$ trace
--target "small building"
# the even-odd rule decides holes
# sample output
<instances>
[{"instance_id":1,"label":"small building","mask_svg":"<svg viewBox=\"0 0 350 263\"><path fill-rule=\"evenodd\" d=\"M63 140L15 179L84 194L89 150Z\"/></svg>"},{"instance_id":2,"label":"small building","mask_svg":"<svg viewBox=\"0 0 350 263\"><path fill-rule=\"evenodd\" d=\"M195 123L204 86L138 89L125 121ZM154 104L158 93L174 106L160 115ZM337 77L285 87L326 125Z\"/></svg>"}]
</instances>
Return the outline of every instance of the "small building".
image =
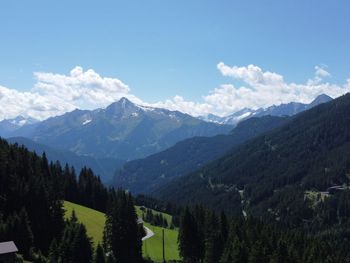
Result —
<instances>
[{"instance_id":1,"label":"small building","mask_svg":"<svg viewBox=\"0 0 350 263\"><path fill-rule=\"evenodd\" d=\"M9 241L7 242L1 242L0 245L0 263L14 263L15 261L16 255L15 255L18 250L14 242L13 241Z\"/></svg>"}]
</instances>

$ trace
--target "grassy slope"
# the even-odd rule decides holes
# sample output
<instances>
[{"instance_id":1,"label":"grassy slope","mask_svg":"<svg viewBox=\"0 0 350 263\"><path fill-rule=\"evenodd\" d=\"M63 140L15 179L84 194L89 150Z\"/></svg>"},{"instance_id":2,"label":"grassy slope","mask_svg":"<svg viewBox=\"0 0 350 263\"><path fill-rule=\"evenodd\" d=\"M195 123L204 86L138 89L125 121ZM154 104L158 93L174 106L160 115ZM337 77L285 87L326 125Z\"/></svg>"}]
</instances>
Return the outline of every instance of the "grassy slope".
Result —
<instances>
[{"instance_id":1,"label":"grassy slope","mask_svg":"<svg viewBox=\"0 0 350 263\"><path fill-rule=\"evenodd\" d=\"M86 227L88 236L92 237L93 238L94 246L95 246L99 243L103 244L102 243L103 231L105 223L105 217L104 213L76 204L66 201L64 201L64 209L66 210L65 217L70 217L74 208L77 217Z\"/></svg>"},{"instance_id":2,"label":"grassy slope","mask_svg":"<svg viewBox=\"0 0 350 263\"><path fill-rule=\"evenodd\" d=\"M155 226L149 225L151 224L145 222L144 225L153 231L155 234L154 236L148 239L143 242L143 253L144 257L148 257L157 262L162 262L162 230L163 228ZM165 241L165 256L166 260L179 260L178 243L177 245L178 230L164 229ZM171 222L171 215L162 213L164 218L166 218L168 222L169 226ZM136 209L139 218L142 216L142 211L137 206ZM152 212L159 213L161 212L154 211Z\"/></svg>"},{"instance_id":3,"label":"grassy slope","mask_svg":"<svg viewBox=\"0 0 350 263\"><path fill-rule=\"evenodd\" d=\"M65 216L70 218L73 208L78 219L86 226L88 234L93 240L95 247L98 243L102 243L102 235L105 222L105 218L104 214L95 210L79 205L66 201L64 203L64 208L66 211ZM152 230L155 234L154 236L143 242L143 256L148 257L157 262L162 262L162 228L160 227L153 226L145 222L144 225ZM165 229L165 252L166 260L178 260L179 256L177 243L177 239L178 231L176 230ZM167 220L170 225L171 220L171 216L167 214L162 214ZM137 214L140 217L142 213L140 209L136 207Z\"/></svg>"}]
</instances>

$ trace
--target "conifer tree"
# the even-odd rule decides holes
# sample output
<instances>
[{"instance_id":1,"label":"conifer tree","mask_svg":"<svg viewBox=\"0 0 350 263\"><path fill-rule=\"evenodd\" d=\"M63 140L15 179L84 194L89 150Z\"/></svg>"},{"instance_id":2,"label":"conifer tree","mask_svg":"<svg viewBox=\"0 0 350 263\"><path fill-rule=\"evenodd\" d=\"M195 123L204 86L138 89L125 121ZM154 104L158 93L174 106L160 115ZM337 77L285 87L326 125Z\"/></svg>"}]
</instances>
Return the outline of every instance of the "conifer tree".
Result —
<instances>
[{"instance_id":1,"label":"conifer tree","mask_svg":"<svg viewBox=\"0 0 350 263\"><path fill-rule=\"evenodd\" d=\"M109 202L109 206L107 210L105 227L104 232L104 247L107 254L112 252L117 262L124 262L137 263L142 261L142 250L141 235L138 230L136 213L131 195L126 194L124 191L119 190L111 199Z\"/></svg>"},{"instance_id":2,"label":"conifer tree","mask_svg":"<svg viewBox=\"0 0 350 263\"><path fill-rule=\"evenodd\" d=\"M105 262L105 257L103 249L101 245L99 244L98 244L96 249L93 261L93 263L105 263L106 261Z\"/></svg>"},{"instance_id":3,"label":"conifer tree","mask_svg":"<svg viewBox=\"0 0 350 263\"><path fill-rule=\"evenodd\" d=\"M87 235L85 226L77 221L75 216L73 212L71 219L66 222L65 229L61 240L57 243L55 238L50 247L50 251L49 256L50 262L61 262L78 263L82 263L91 262L92 258L92 248L91 239Z\"/></svg>"},{"instance_id":4,"label":"conifer tree","mask_svg":"<svg viewBox=\"0 0 350 263\"><path fill-rule=\"evenodd\" d=\"M217 217L214 212L212 212L207 214L207 221L206 226L207 224L205 243L205 253L204 262L207 263L215 263L219 261L221 256L222 251L221 248L221 242L222 242L220 234L220 229L218 229L219 222Z\"/></svg>"},{"instance_id":5,"label":"conifer tree","mask_svg":"<svg viewBox=\"0 0 350 263\"><path fill-rule=\"evenodd\" d=\"M26 210L23 208L19 214L15 213L13 215L8 217L5 230L7 239L14 240L19 249L26 259L30 256L30 251L33 245L33 235Z\"/></svg>"},{"instance_id":6,"label":"conifer tree","mask_svg":"<svg viewBox=\"0 0 350 263\"><path fill-rule=\"evenodd\" d=\"M198 232L197 225L194 217L191 213L188 207L187 207L181 217L180 224L178 239L180 255L184 261L184 262L189 263L195 263L200 261L199 247Z\"/></svg>"}]
</instances>

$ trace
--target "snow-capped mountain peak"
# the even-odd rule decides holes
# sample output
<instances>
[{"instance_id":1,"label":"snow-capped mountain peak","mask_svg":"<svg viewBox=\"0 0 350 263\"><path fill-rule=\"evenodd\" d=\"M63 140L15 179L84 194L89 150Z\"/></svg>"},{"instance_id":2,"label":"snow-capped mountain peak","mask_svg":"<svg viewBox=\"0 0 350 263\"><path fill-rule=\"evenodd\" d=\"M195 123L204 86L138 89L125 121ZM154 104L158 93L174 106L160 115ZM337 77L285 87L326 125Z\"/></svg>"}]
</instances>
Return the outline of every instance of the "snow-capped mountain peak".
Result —
<instances>
[{"instance_id":1,"label":"snow-capped mountain peak","mask_svg":"<svg viewBox=\"0 0 350 263\"><path fill-rule=\"evenodd\" d=\"M286 103L288 104L273 105L267 108L260 108L256 110L248 109L250 108L245 108L225 117L221 117L211 114L204 117L199 117L200 119L211 122L222 124L236 125L240 121L247 119L251 117L260 117L269 115L274 116L291 116L301 112L312 108L320 104L328 102L332 100L332 98L325 94L322 94L318 96L309 104L294 102Z\"/></svg>"},{"instance_id":2,"label":"snow-capped mountain peak","mask_svg":"<svg viewBox=\"0 0 350 263\"><path fill-rule=\"evenodd\" d=\"M18 116L12 119L5 119L0 122L3 123L7 123L11 124L15 126L21 127L25 125L32 124L33 124L39 121L33 118L29 117L26 118L21 115Z\"/></svg>"}]
</instances>

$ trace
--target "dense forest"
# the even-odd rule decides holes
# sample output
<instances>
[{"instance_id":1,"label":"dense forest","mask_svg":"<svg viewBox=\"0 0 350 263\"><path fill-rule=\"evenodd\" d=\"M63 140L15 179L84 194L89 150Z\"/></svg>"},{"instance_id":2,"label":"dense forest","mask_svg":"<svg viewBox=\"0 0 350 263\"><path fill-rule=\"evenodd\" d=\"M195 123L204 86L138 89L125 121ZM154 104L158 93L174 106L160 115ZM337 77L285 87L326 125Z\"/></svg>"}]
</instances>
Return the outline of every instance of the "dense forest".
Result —
<instances>
[{"instance_id":1,"label":"dense forest","mask_svg":"<svg viewBox=\"0 0 350 263\"><path fill-rule=\"evenodd\" d=\"M333 239L310 236L299 230L288 230L282 231L272 224L265 224L253 218L242 218L228 219L223 212L219 216L212 211L203 209L201 206L196 206L192 209L186 208L183 212L181 216L179 235L179 243L180 253L185 263L191 263L201 262L210 263L227 263L238 262L261 263L284 262L282 263L341 262L350 262L349 242L344 242L335 244Z\"/></svg>"},{"instance_id":2,"label":"dense forest","mask_svg":"<svg viewBox=\"0 0 350 263\"><path fill-rule=\"evenodd\" d=\"M74 169L66 165L63 169L59 163L49 163L44 153L41 157L17 145L9 145L5 140L0 140L0 241L14 240L24 258L37 262L69 262L73 263L99 262L103 259L109 262L125 262L125 258L129 258L129 262L142 262L141 247L141 232L137 224L137 220L133 198L122 190L107 189L101 182L100 178L95 176L91 169L83 168L77 177ZM74 212L69 220L64 220L63 199L75 202L106 213L106 222L104 241L94 253L91 239L87 236L85 226L78 222ZM125 228L124 232L117 231Z\"/></svg>"}]
</instances>

